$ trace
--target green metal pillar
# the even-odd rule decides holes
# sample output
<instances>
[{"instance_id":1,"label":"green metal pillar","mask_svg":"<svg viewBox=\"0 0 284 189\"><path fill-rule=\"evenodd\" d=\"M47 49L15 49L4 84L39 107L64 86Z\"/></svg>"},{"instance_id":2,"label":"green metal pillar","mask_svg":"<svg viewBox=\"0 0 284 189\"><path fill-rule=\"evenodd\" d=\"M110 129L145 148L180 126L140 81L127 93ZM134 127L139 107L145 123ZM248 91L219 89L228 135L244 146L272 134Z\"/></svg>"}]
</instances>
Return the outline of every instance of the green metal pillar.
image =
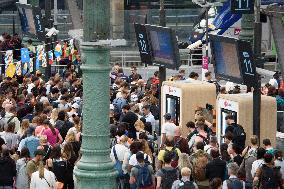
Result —
<instances>
[{"instance_id":1,"label":"green metal pillar","mask_svg":"<svg viewBox=\"0 0 284 189\"><path fill-rule=\"evenodd\" d=\"M83 72L83 79L84 83L83 88L84 93L83 116L83 123L82 146L81 148L82 156L79 162L75 165L74 173L77 183L79 189L116 189L116 184L115 179L116 173L114 166L109 156L110 152L109 127L109 73L110 69L109 65L110 55L110 49L107 47L94 42L92 41L107 39L109 35L110 21L110 0L84 0L83 5L84 17L84 28L83 41L81 45L82 60L83 64L81 68Z\"/></svg>"},{"instance_id":2,"label":"green metal pillar","mask_svg":"<svg viewBox=\"0 0 284 189\"><path fill-rule=\"evenodd\" d=\"M252 14L243 14L241 22L241 28L240 39L248 41L252 44L253 44L254 32L254 15Z\"/></svg>"}]
</instances>

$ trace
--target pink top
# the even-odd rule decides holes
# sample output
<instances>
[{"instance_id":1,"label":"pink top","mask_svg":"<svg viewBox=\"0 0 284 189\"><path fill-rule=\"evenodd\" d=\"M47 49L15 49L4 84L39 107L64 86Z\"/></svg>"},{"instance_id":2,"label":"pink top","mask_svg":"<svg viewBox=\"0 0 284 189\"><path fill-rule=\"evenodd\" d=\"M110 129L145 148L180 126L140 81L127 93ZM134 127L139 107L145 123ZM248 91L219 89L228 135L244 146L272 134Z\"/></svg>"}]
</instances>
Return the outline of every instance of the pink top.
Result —
<instances>
[{"instance_id":1,"label":"pink top","mask_svg":"<svg viewBox=\"0 0 284 189\"><path fill-rule=\"evenodd\" d=\"M51 146L53 146L58 142L57 138L58 140L58 136L59 132L58 129L55 128L56 135L55 133L54 135L50 128L46 129L45 129L43 133L43 134L47 136L47 140Z\"/></svg>"},{"instance_id":2,"label":"pink top","mask_svg":"<svg viewBox=\"0 0 284 189\"><path fill-rule=\"evenodd\" d=\"M43 135L45 128L44 126L40 125L41 126L37 126L35 129L35 136L40 137L38 136Z\"/></svg>"}]
</instances>

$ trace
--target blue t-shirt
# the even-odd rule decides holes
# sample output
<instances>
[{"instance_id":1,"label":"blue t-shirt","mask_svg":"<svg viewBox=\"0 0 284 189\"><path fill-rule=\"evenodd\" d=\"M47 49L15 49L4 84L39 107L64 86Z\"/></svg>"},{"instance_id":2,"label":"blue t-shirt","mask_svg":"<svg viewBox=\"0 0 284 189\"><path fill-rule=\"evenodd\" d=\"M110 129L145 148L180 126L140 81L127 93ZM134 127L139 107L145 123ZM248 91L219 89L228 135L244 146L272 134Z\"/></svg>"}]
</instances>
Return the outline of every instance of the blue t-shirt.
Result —
<instances>
[{"instance_id":1,"label":"blue t-shirt","mask_svg":"<svg viewBox=\"0 0 284 189\"><path fill-rule=\"evenodd\" d=\"M276 98L277 105L277 109L278 111L281 110L282 107L284 107L284 98L280 97L282 96L277 95Z\"/></svg>"}]
</instances>

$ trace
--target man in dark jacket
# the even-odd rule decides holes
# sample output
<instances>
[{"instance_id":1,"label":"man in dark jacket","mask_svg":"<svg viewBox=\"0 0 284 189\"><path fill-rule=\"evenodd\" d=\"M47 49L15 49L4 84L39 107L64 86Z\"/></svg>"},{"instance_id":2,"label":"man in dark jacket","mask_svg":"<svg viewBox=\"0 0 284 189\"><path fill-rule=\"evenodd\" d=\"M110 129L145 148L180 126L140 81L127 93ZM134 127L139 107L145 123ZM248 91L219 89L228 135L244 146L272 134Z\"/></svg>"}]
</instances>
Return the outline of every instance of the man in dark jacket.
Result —
<instances>
[{"instance_id":1,"label":"man in dark jacket","mask_svg":"<svg viewBox=\"0 0 284 189\"><path fill-rule=\"evenodd\" d=\"M59 130L60 134L61 135L64 140L66 136L68 131L72 126L73 128L73 123L68 120L67 118L67 114L63 110L58 113L58 118L55 124L55 128L57 128Z\"/></svg>"},{"instance_id":2,"label":"man in dark jacket","mask_svg":"<svg viewBox=\"0 0 284 189\"><path fill-rule=\"evenodd\" d=\"M2 152L2 156L0 159L0 188L12 188L13 186L14 181L13 178L14 177L16 176L16 166L15 162L10 156L9 151L8 149L4 149Z\"/></svg>"},{"instance_id":3,"label":"man in dark jacket","mask_svg":"<svg viewBox=\"0 0 284 189\"><path fill-rule=\"evenodd\" d=\"M134 112L130 111L130 105L126 104L128 105L124 105L122 108L123 115L121 117L121 122L124 122L128 124L128 133L129 133L128 137L135 139L136 139L136 130L134 125L135 123L138 119L138 117Z\"/></svg>"},{"instance_id":4,"label":"man in dark jacket","mask_svg":"<svg viewBox=\"0 0 284 189\"><path fill-rule=\"evenodd\" d=\"M206 166L206 176L210 181L214 178L219 178L223 181L225 180L226 170L226 162L220 159L219 156L220 156L219 151L217 148L212 148L210 154L213 159L213 160L209 162Z\"/></svg>"}]
</instances>

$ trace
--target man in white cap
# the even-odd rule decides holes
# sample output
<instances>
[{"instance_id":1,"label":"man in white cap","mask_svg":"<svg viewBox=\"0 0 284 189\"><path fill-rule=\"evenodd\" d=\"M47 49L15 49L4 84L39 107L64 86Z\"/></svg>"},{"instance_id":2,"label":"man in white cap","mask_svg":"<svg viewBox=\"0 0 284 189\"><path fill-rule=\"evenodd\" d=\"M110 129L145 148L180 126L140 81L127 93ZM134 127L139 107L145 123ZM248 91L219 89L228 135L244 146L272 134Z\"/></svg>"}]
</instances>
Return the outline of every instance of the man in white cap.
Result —
<instances>
[{"instance_id":1,"label":"man in white cap","mask_svg":"<svg viewBox=\"0 0 284 189\"><path fill-rule=\"evenodd\" d=\"M78 111L80 106L76 103L74 103L73 105L72 103L71 110L68 112L67 112L69 119L69 121L73 122L73 116L78 116Z\"/></svg>"}]
</instances>

